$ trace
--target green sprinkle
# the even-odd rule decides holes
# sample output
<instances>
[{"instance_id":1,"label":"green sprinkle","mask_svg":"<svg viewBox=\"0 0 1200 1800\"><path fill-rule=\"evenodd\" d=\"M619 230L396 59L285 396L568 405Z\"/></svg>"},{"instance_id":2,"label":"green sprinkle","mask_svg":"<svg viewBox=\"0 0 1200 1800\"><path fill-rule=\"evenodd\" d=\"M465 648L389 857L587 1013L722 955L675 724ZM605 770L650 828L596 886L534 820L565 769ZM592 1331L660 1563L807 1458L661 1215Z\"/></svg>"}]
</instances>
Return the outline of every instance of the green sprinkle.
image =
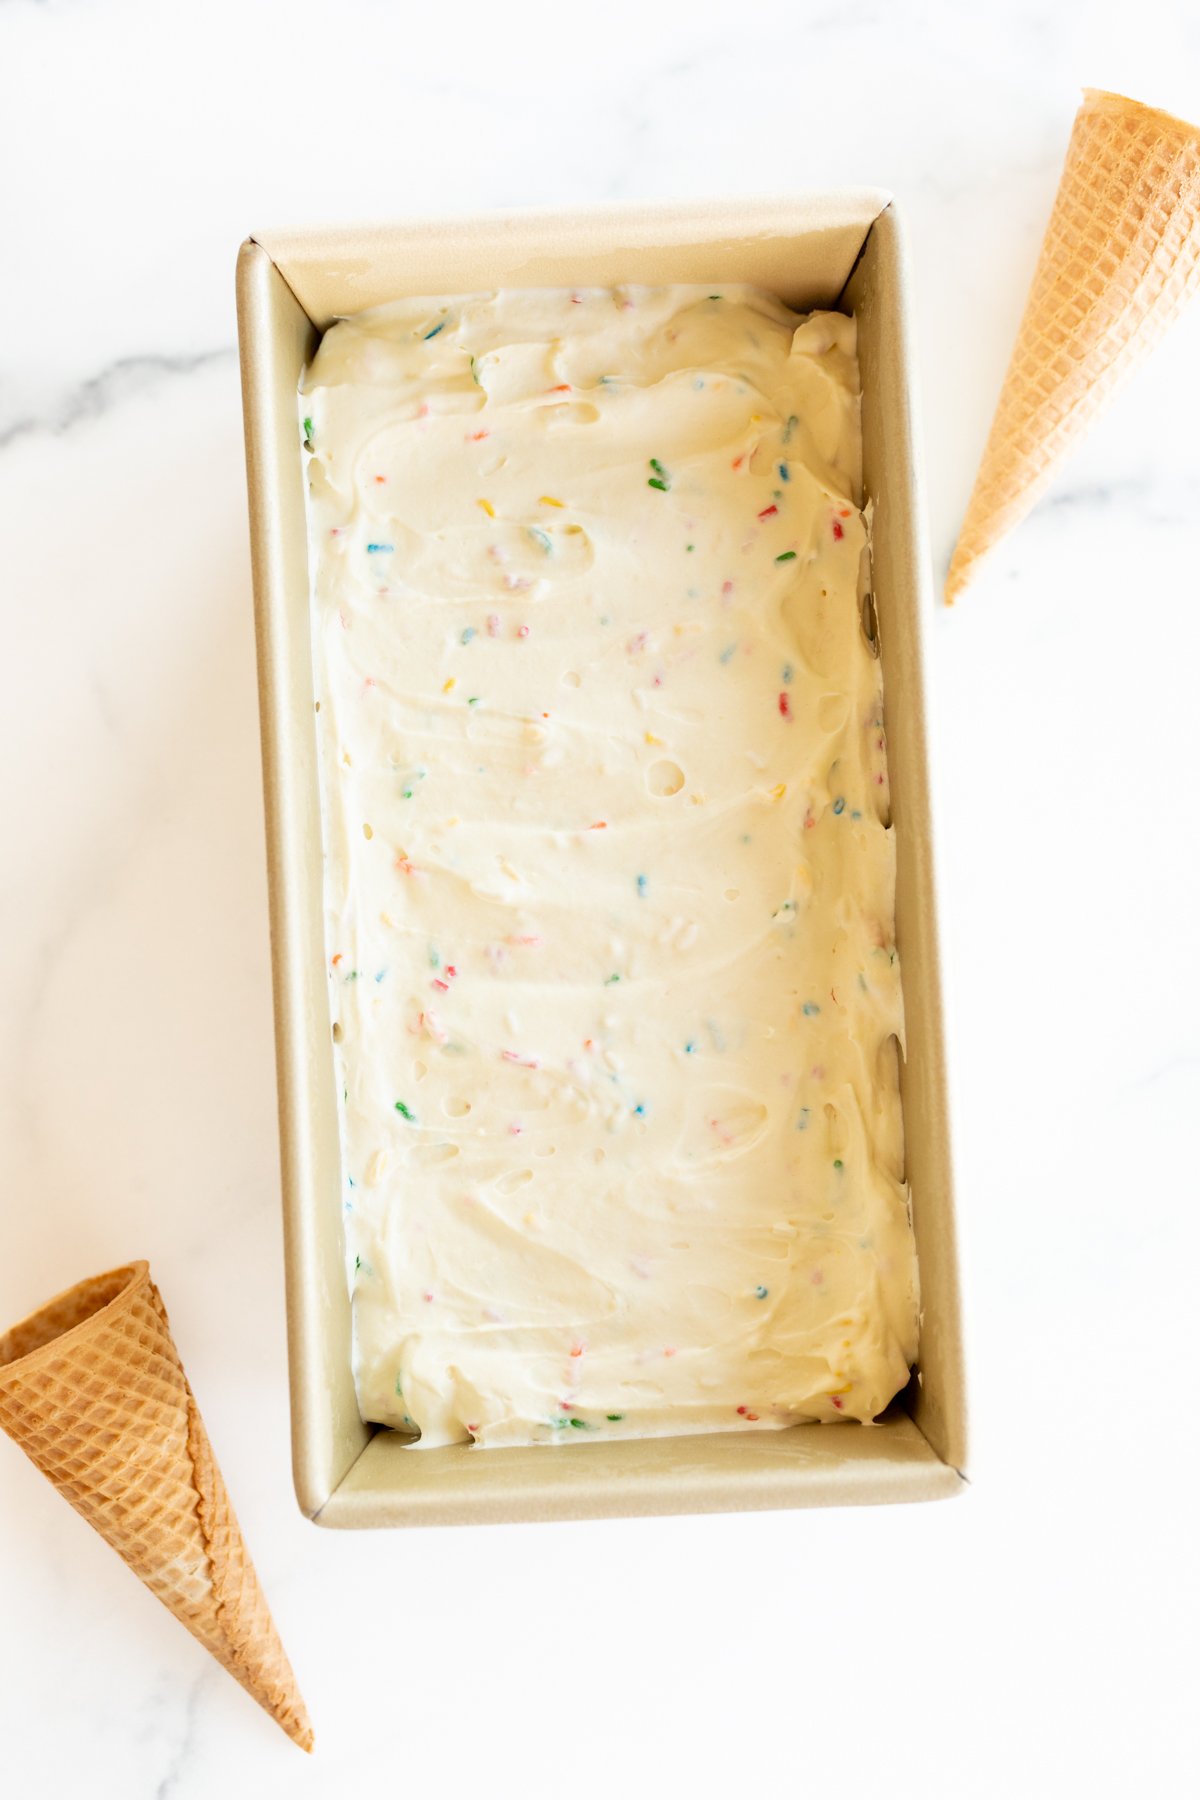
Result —
<instances>
[{"instance_id":1,"label":"green sprinkle","mask_svg":"<svg viewBox=\"0 0 1200 1800\"><path fill-rule=\"evenodd\" d=\"M476 359L473 354L470 358L470 369L472 378L476 385L483 386L477 370Z\"/></svg>"},{"instance_id":2,"label":"green sprinkle","mask_svg":"<svg viewBox=\"0 0 1200 1800\"><path fill-rule=\"evenodd\" d=\"M720 294L710 294L707 298L711 301L717 301L721 300L723 296Z\"/></svg>"},{"instance_id":3,"label":"green sprinkle","mask_svg":"<svg viewBox=\"0 0 1200 1800\"><path fill-rule=\"evenodd\" d=\"M668 472L657 458L651 458L648 465L654 473L648 482L649 486L663 492L670 492L670 478Z\"/></svg>"},{"instance_id":4,"label":"green sprinkle","mask_svg":"<svg viewBox=\"0 0 1200 1800\"><path fill-rule=\"evenodd\" d=\"M552 540L547 533L537 526L527 527L528 534L542 549L546 555L552 554L553 548Z\"/></svg>"},{"instance_id":5,"label":"green sprinkle","mask_svg":"<svg viewBox=\"0 0 1200 1800\"><path fill-rule=\"evenodd\" d=\"M361 1272L363 1266L360 1255L355 1255L355 1274Z\"/></svg>"},{"instance_id":6,"label":"green sprinkle","mask_svg":"<svg viewBox=\"0 0 1200 1800\"><path fill-rule=\"evenodd\" d=\"M572 1417L569 1422L571 1427L579 1429L587 1429L587 1422L578 1418Z\"/></svg>"},{"instance_id":7,"label":"green sprinkle","mask_svg":"<svg viewBox=\"0 0 1200 1800\"><path fill-rule=\"evenodd\" d=\"M473 707L480 704L481 697L477 696L468 697L467 705Z\"/></svg>"},{"instance_id":8,"label":"green sprinkle","mask_svg":"<svg viewBox=\"0 0 1200 1800\"><path fill-rule=\"evenodd\" d=\"M692 542L686 545L686 552L691 553L695 551L695 546Z\"/></svg>"},{"instance_id":9,"label":"green sprinkle","mask_svg":"<svg viewBox=\"0 0 1200 1800\"><path fill-rule=\"evenodd\" d=\"M668 484L663 480L655 478L650 478L646 484L654 489L665 493L670 491Z\"/></svg>"},{"instance_id":10,"label":"green sprinkle","mask_svg":"<svg viewBox=\"0 0 1200 1800\"><path fill-rule=\"evenodd\" d=\"M624 1419L624 1415L617 1413L611 1413L606 1415L607 1420L611 1422L619 1422Z\"/></svg>"},{"instance_id":11,"label":"green sprinkle","mask_svg":"<svg viewBox=\"0 0 1200 1800\"><path fill-rule=\"evenodd\" d=\"M413 788L407 788L402 790L402 796L406 799L411 799L413 796Z\"/></svg>"},{"instance_id":12,"label":"green sprinkle","mask_svg":"<svg viewBox=\"0 0 1200 1800\"><path fill-rule=\"evenodd\" d=\"M815 1003L806 1001L802 1007L802 1011L805 1016L814 1016L820 1013L820 1006Z\"/></svg>"},{"instance_id":13,"label":"green sprinkle","mask_svg":"<svg viewBox=\"0 0 1200 1800\"><path fill-rule=\"evenodd\" d=\"M397 1397L402 1397L402 1383L401 1376L398 1372L396 1379L394 1392Z\"/></svg>"},{"instance_id":14,"label":"green sprinkle","mask_svg":"<svg viewBox=\"0 0 1200 1800\"><path fill-rule=\"evenodd\" d=\"M429 962L431 967L435 969L440 968L440 957L438 952L435 947L430 946L429 953Z\"/></svg>"},{"instance_id":15,"label":"green sprinkle","mask_svg":"<svg viewBox=\"0 0 1200 1800\"><path fill-rule=\"evenodd\" d=\"M766 1299L769 1291L767 1287L760 1284L755 1288L755 1297L760 1301Z\"/></svg>"},{"instance_id":16,"label":"green sprinkle","mask_svg":"<svg viewBox=\"0 0 1200 1800\"><path fill-rule=\"evenodd\" d=\"M796 559L796 551L787 551L778 555L775 559L776 563L782 563Z\"/></svg>"},{"instance_id":17,"label":"green sprinkle","mask_svg":"<svg viewBox=\"0 0 1200 1800\"><path fill-rule=\"evenodd\" d=\"M837 1169L841 1170L844 1166L842 1159L838 1158L839 1159L834 1159L833 1166Z\"/></svg>"},{"instance_id":18,"label":"green sprinkle","mask_svg":"<svg viewBox=\"0 0 1200 1800\"><path fill-rule=\"evenodd\" d=\"M312 446L311 441L313 437L313 422L311 417L305 417L303 421L303 430L305 442L304 447L311 449Z\"/></svg>"},{"instance_id":19,"label":"green sprinkle","mask_svg":"<svg viewBox=\"0 0 1200 1800\"><path fill-rule=\"evenodd\" d=\"M787 419L784 431L782 435L782 442L788 443L798 422L797 415L792 415Z\"/></svg>"},{"instance_id":20,"label":"green sprinkle","mask_svg":"<svg viewBox=\"0 0 1200 1800\"><path fill-rule=\"evenodd\" d=\"M620 974L615 972L606 979L604 985L612 985L618 983L621 978Z\"/></svg>"},{"instance_id":21,"label":"green sprinkle","mask_svg":"<svg viewBox=\"0 0 1200 1800\"><path fill-rule=\"evenodd\" d=\"M398 1100L395 1104L395 1110L400 1113L405 1120L415 1123L416 1121L415 1116L408 1107L402 1100Z\"/></svg>"}]
</instances>

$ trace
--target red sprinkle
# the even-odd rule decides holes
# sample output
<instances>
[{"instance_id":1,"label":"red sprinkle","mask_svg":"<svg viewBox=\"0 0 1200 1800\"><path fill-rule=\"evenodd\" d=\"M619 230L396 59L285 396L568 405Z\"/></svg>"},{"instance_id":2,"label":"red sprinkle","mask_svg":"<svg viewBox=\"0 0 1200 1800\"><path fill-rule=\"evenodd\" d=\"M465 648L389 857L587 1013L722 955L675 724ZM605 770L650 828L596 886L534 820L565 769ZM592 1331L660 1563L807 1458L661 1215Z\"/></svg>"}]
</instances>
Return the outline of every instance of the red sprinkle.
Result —
<instances>
[{"instance_id":1,"label":"red sprinkle","mask_svg":"<svg viewBox=\"0 0 1200 1800\"><path fill-rule=\"evenodd\" d=\"M831 1396L832 1402L834 1406L837 1410L844 1410L844 1403L841 1397L837 1396Z\"/></svg>"},{"instance_id":2,"label":"red sprinkle","mask_svg":"<svg viewBox=\"0 0 1200 1800\"><path fill-rule=\"evenodd\" d=\"M740 470L745 460L744 453L732 461L731 466L734 471Z\"/></svg>"},{"instance_id":3,"label":"red sprinkle","mask_svg":"<svg viewBox=\"0 0 1200 1800\"><path fill-rule=\"evenodd\" d=\"M481 430L472 434L471 433L468 441L477 442L485 440L489 435L488 430Z\"/></svg>"},{"instance_id":4,"label":"red sprinkle","mask_svg":"<svg viewBox=\"0 0 1200 1800\"><path fill-rule=\"evenodd\" d=\"M560 384L548 390L553 393L566 393L571 391L569 384Z\"/></svg>"},{"instance_id":5,"label":"red sprinkle","mask_svg":"<svg viewBox=\"0 0 1200 1800\"><path fill-rule=\"evenodd\" d=\"M607 821L596 821L588 828L592 830L607 829Z\"/></svg>"},{"instance_id":6,"label":"red sprinkle","mask_svg":"<svg viewBox=\"0 0 1200 1800\"><path fill-rule=\"evenodd\" d=\"M778 509L777 505L773 504L759 512L757 516L760 521L778 513Z\"/></svg>"},{"instance_id":7,"label":"red sprinkle","mask_svg":"<svg viewBox=\"0 0 1200 1800\"><path fill-rule=\"evenodd\" d=\"M743 1405L738 1407L736 1410L739 1415L745 1416L747 1412L747 1408Z\"/></svg>"},{"instance_id":8,"label":"red sprinkle","mask_svg":"<svg viewBox=\"0 0 1200 1800\"><path fill-rule=\"evenodd\" d=\"M343 953L337 953L332 958L332 966L337 966L343 959Z\"/></svg>"},{"instance_id":9,"label":"red sprinkle","mask_svg":"<svg viewBox=\"0 0 1200 1800\"><path fill-rule=\"evenodd\" d=\"M745 1415L748 1421L753 1422L757 1422L760 1416L752 1412L747 1412Z\"/></svg>"},{"instance_id":10,"label":"red sprinkle","mask_svg":"<svg viewBox=\"0 0 1200 1800\"><path fill-rule=\"evenodd\" d=\"M573 1345L570 1351L570 1357L575 1358L582 1356L584 1352L584 1346L580 1343Z\"/></svg>"},{"instance_id":11,"label":"red sprinkle","mask_svg":"<svg viewBox=\"0 0 1200 1800\"><path fill-rule=\"evenodd\" d=\"M778 697L778 709L781 716L786 720L790 720L791 716L790 700L786 691L781 691Z\"/></svg>"},{"instance_id":12,"label":"red sprinkle","mask_svg":"<svg viewBox=\"0 0 1200 1800\"><path fill-rule=\"evenodd\" d=\"M438 978L434 978L431 985L436 989L443 992L449 992L448 983Z\"/></svg>"},{"instance_id":13,"label":"red sprinkle","mask_svg":"<svg viewBox=\"0 0 1200 1800\"><path fill-rule=\"evenodd\" d=\"M832 528L834 539L839 540L843 539L844 535L844 529L839 520L835 518L832 523Z\"/></svg>"},{"instance_id":14,"label":"red sprinkle","mask_svg":"<svg viewBox=\"0 0 1200 1800\"><path fill-rule=\"evenodd\" d=\"M374 478L375 482L381 484L385 483L387 479L385 475L380 474L376 474Z\"/></svg>"},{"instance_id":15,"label":"red sprinkle","mask_svg":"<svg viewBox=\"0 0 1200 1800\"><path fill-rule=\"evenodd\" d=\"M457 968L453 965L446 965L446 975L452 979L457 977Z\"/></svg>"},{"instance_id":16,"label":"red sprinkle","mask_svg":"<svg viewBox=\"0 0 1200 1800\"><path fill-rule=\"evenodd\" d=\"M847 518L851 516L850 509L846 508L839 510L839 516L842 518Z\"/></svg>"},{"instance_id":17,"label":"red sprinkle","mask_svg":"<svg viewBox=\"0 0 1200 1800\"><path fill-rule=\"evenodd\" d=\"M527 624L523 624L518 627L518 631L517 635L521 638L527 638L530 634L530 626Z\"/></svg>"}]
</instances>

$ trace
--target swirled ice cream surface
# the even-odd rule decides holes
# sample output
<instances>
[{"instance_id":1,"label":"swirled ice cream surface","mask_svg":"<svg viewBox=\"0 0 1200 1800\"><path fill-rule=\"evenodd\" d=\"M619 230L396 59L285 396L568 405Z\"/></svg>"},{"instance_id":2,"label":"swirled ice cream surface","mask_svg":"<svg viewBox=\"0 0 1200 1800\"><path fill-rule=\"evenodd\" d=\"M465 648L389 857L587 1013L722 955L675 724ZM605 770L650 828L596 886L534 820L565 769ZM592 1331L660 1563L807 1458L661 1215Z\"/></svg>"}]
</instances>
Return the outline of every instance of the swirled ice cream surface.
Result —
<instances>
[{"instance_id":1,"label":"swirled ice cream surface","mask_svg":"<svg viewBox=\"0 0 1200 1800\"><path fill-rule=\"evenodd\" d=\"M905 1191L896 1049L903 1023L879 664L860 624L866 566L854 320L834 313L799 316L759 289L674 287L415 297L334 325L302 383L324 833L328 982L342 1105L345 1236L353 1291L355 1372L362 1415L438 1444L512 1445L874 1419L906 1380L916 1349L918 1275Z\"/></svg>"}]
</instances>

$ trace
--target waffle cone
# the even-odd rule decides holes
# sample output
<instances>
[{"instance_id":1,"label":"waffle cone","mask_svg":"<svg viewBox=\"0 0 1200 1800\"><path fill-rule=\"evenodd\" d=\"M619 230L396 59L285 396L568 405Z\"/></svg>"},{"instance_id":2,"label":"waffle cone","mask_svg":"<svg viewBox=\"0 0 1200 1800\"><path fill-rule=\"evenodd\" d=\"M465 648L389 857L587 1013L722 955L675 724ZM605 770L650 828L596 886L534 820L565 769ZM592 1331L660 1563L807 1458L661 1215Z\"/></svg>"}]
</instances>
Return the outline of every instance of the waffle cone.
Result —
<instances>
[{"instance_id":1,"label":"waffle cone","mask_svg":"<svg viewBox=\"0 0 1200 1800\"><path fill-rule=\"evenodd\" d=\"M1118 95L1087 89L1075 120L1063 174L990 434L948 575L946 598L951 603L970 579L978 561L1031 510L1063 459L1106 404L1121 380L1151 351L1200 282L1200 129Z\"/></svg>"},{"instance_id":2,"label":"waffle cone","mask_svg":"<svg viewBox=\"0 0 1200 1800\"><path fill-rule=\"evenodd\" d=\"M0 1338L0 1424L69 1501L123 1558L130 1568L299 1745L311 1750L313 1739L307 1713L263 1595L172 1337L165 1309L144 1261L83 1281Z\"/></svg>"}]
</instances>

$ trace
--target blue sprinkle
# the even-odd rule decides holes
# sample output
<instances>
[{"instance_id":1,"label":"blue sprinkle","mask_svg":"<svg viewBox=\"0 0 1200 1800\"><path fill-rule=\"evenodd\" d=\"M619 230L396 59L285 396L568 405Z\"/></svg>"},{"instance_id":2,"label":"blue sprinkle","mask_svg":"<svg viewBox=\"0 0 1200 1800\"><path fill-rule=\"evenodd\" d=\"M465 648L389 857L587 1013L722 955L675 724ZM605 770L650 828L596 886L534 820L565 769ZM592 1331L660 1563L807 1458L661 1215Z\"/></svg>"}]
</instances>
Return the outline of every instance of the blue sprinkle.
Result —
<instances>
[{"instance_id":1,"label":"blue sprinkle","mask_svg":"<svg viewBox=\"0 0 1200 1800\"><path fill-rule=\"evenodd\" d=\"M378 984L382 982L388 972L386 968L383 968L375 974L374 981Z\"/></svg>"},{"instance_id":2,"label":"blue sprinkle","mask_svg":"<svg viewBox=\"0 0 1200 1800\"><path fill-rule=\"evenodd\" d=\"M352 1189L356 1185L353 1177L347 1176L348 1184Z\"/></svg>"},{"instance_id":3,"label":"blue sprinkle","mask_svg":"<svg viewBox=\"0 0 1200 1800\"><path fill-rule=\"evenodd\" d=\"M639 874L636 878L636 883L638 895L643 898L646 896L648 884L647 878L645 874Z\"/></svg>"},{"instance_id":4,"label":"blue sprinkle","mask_svg":"<svg viewBox=\"0 0 1200 1800\"><path fill-rule=\"evenodd\" d=\"M463 645L469 644L476 634L475 628L468 626L463 631L461 635L461 641Z\"/></svg>"},{"instance_id":5,"label":"blue sprinkle","mask_svg":"<svg viewBox=\"0 0 1200 1800\"><path fill-rule=\"evenodd\" d=\"M646 1109L644 1103L638 1103L633 1109L635 1116L644 1117Z\"/></svg>"},{"instance_id":6,"label":"blue sprinkle","mask_svg":"<svg viewBox=\"0 0 1200 1800\"><path fill-rule=\"evenodd\" d=\"M755 1297L760 1301L766 1299L769 1291L767 1287L760 1284L755 1288Z\"/></svg>"},{"instance_id":7,"label":"blue sprinkle","mask_svg":"<svg viewBox=\"0 0 1200 1800\"><path fill-rule=\"evenodd\" d=\"M553 548L552 541L546 532L537 527L527 527L527 533L541 547L545 554L550 555Z\"/></svg>"},{"instance_id":8,"label":"blue sprinkle","mask_svg":"<svg viewBox=\"0 0 1200 1800\"><path fill-rule=\"evenodd\" d=\"M802 1131L807 1129L810 1121L810 1109L806 1107L801 1109L800 1114L797 1120L796 1129Z\"/></svg>"},{"instance_id":9,"label":"blue sprinkle","mask_svg":"<svg viewBox=\"0 0 1200 1800\"><path fill-rule=\"evenodd\" d=\"M368 543L366 547L368 554L394 553L394 545L389 543Z\"/></svg>"},{"instance_id":10,"label":"blue sprinkle","mask_svg":"<svg viewBox=\"0 0 1200 1800\"><path fill-rule=\"evenodd\" d=\"M790 481L790 473L786 462L781 462L778 466L778 470L781 480L786 483Z\"/></svg>"},{"instance_id":11,"label":"blue sprinkle","mask_svg":"<svg viewBox=\"0 0 1200 1800\"><path fill-rule=\"evenodd\" d=\"M689 1040L684 1046L686 1054L695 1054L698 1047L695 1040Z\"/></svg>"},{"instance_id":12,"label":"blue sprinkle","mask_svg":"<svg viewBox=\"0 0 1200 1800\"><path fill-rule=\"evenodd\" d=\"M857 810L852 810L851 816L853 820L860 820L862 816L861 812Z\"/></svg>"},{"instance_id":13,"label":"blue sprinkle","mask_svg":"<svg viewBox=\"0 0 1200 1800\"><path fill-rule=\"evenodd\" d=\"M728 664L736 653L737 647L736 643L729 646L719 654L719 661L723 664Z\"/></svg>"},{"instance_id":14,"label":"blue sprinkle","mask_svg":"<svg viewBox=\"0 0 1200 1800\"><path fill-rule=\"evenodd\" d=\"M793 667L789 664L784 664L782 671L782 679L785 685L792 683L794 672Z\"/></svg>"},{"instance_id":15,"label":"blue sprinkle","mask_svg":"<svg viewBox=\"0 0 1200 1800\"><path fill-rule=\"evenodd\" d=\"M844 797L839 796L835 801L832 809L835 815L839 815L845 810L845 802Z\"/></svg>"},{"instance_id":16,"label":"blue sprinkle","mask_svg":"<svg viewBox=\"0 0 1200 1800\"><path fill-rule=\"evenodd\" d=\"M428 341L440 333L445 327L446 322L444 319L424 335L424 341Z\"/></svg>"},{"instance_id":17,"label":"blue sprinkle","mask_svg":"<svg viewBox=\"0 0 1200 1800\"><path fill-rule=\"evenodd\" d=\"M814 1016L820 1014L820 1006L810 1001L803 1002L802 1011L805 1016Z\"/></svg>"}]
</instances>

